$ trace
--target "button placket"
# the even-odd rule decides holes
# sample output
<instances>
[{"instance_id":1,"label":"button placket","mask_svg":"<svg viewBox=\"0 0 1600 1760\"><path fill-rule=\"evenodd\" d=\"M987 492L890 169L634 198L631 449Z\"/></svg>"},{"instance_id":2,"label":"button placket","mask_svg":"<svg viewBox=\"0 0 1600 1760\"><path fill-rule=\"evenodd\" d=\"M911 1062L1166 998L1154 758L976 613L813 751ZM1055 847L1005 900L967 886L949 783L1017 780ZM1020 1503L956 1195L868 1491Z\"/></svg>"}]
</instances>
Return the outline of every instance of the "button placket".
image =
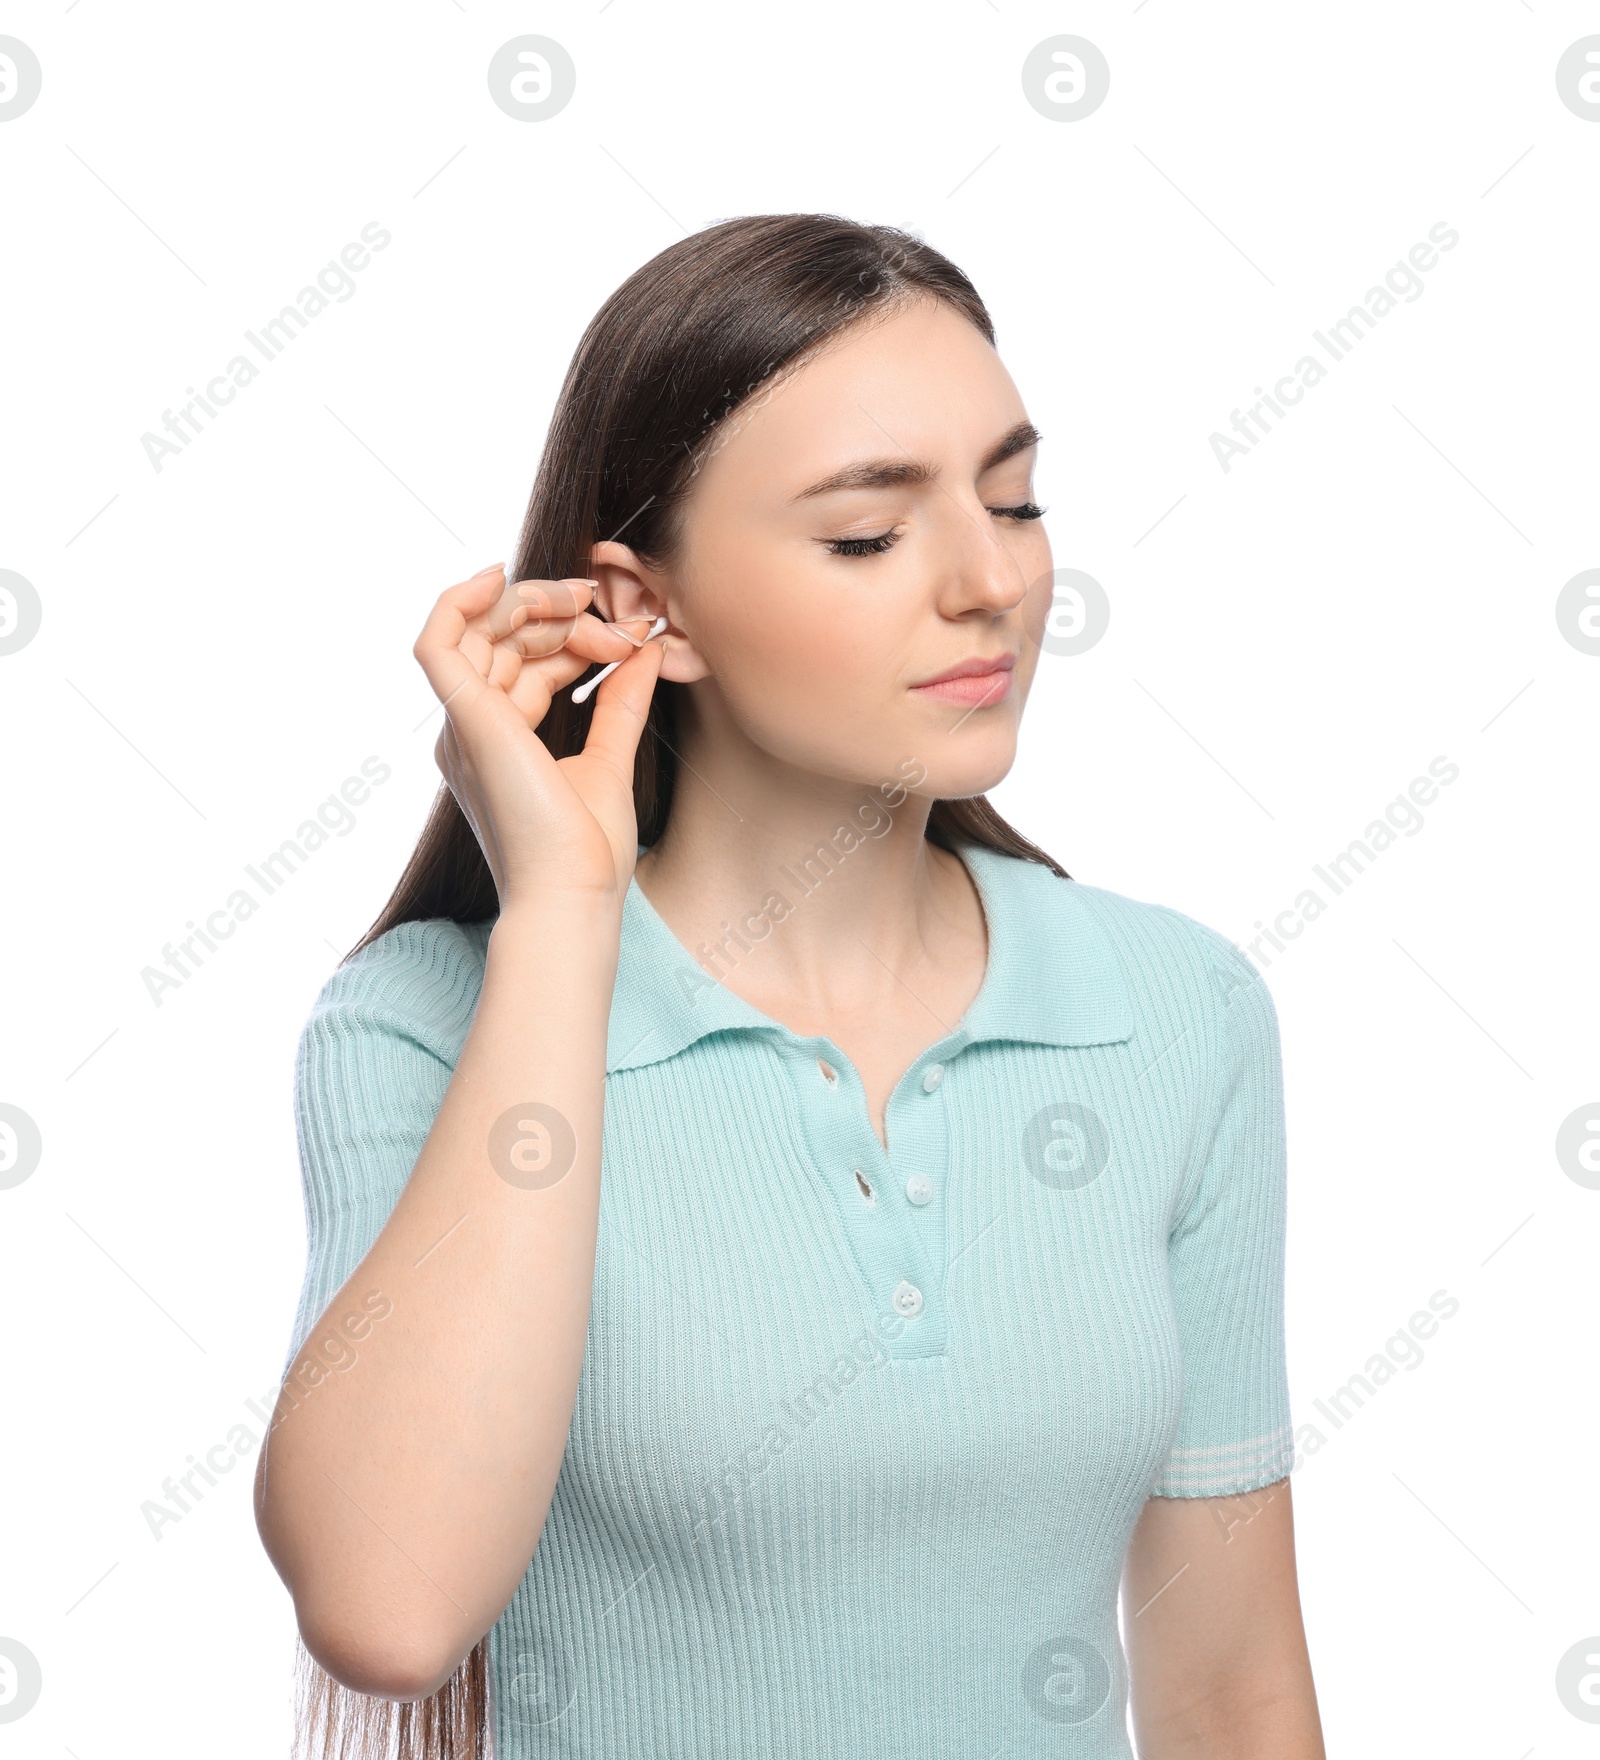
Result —
<instances>
[{"instance_id":1,"label":"button placket","mask_svg":"<svg viewBox=\"0 0 1600 1760\"><path fill-rule=\"evenodd\" d=\"M834 1205L855 1262L869 1289L878 1290L888 1272L890 1284L901 1272L903 1255L896 1242L892 1226L886 1229L882 1193L893 1190L884 1149L866 1116L864 1098L849 1062L824 1038L792 1040L785 1060L798 1087L799 1111L811 1158Z\"/></svg>"},{"instance_id":2,"label":"button placket","mask_svg":"<svg viewBox=\"0 0 1600 1760\"><path fill-rule=\"evenodd\" d=\"M944 1197L949 1157L948 1060L966 1044L964 1033L929 1049L928 1061L908 1071L890 1098L888 1108L889 1171L893 1172L891 1212L901 1220L905 1255L896 1277L883 1287L889 1313L900 1321L897 1354L909 1357L944 1356L948 1322L944 1307L946 1223Z\"/></svg>"},{"instance_id":3,"label":"button placket","mask_svg":"<svg viewBox=\"0 0 1600 1760\"><path fill-rule=\"evenodd\" d=\"M930 1202L942 1188L945 1105L938 1091L946 1073L943 1063L929 1086L930 1064L907 1074L889 1099L888 1150L872 1126L860 1080L848 1059L826 1038L792 1038L782 1059L796 1085L799 1111L812 1160L833 1204L889 1356L910 1360L945 1354L945 1323L942 1307L943 1206Z\"/></svg>"}]
</instances>

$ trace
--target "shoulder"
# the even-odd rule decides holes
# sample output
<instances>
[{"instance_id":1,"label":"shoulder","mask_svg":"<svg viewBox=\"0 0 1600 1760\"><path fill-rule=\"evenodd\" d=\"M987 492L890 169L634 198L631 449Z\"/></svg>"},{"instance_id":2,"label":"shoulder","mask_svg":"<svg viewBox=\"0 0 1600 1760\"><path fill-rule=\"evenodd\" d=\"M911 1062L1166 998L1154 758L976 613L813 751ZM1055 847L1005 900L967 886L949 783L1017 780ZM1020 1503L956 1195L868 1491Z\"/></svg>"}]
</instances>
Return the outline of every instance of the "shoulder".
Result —
<instances>
[{"instance_id":1,"label":"shoulder","mask_svg":"<svg viewBox=\"0 0 1600 1760\"><path fill-rule=\"evenodd\" d=\"M1190 1034L1215 1057L1241 1041L1272 1037L1277 1023L1268 987L1255 965L1225 933L1180 910L1082 881L1062 878L1046 867L1014 858L990 856L985 863L986 877L1024 927L1036 980L1067 993L1089 987L1103 998L1115 993L1120 1002L1115 1012L1158 1047L1170 1043L1176 1034Z\"/></svg>"},{"instance_id":2,"label":"shoulder","mask_svg":"<svg viewBox=\"0 0 1600 1760\"><path fill-rule=\"evenodd\" d=\"M302 1033L302 1053L318 1044L375 1036L407 1039L453 1064L469 1029L482 985L490 923L464 925L443 917L403 923L383 933L342 963L323 984Z\"/></svg>"},{"instance_id":3,"label":"shoulder","mask_svg":"<svg viewBox=\"0 0 1600 1760\"><path fill-rule=\"evenodd\" d=\"M1074 944L1085 950L1095 946L1111 953L1127 982L1136 990L1165 990L1202 980L1209 989L1215 968L1231 978L1256 973L1246 955L1222 932L1174 908L1059 875L1045 865L989 850L978 850L972 856L987 897L1000 904L1029 936L1043 942Z\"/></svg>"},{"instance_id":4,"label":"shoulder","mask_svg":"<svg viewBox=\"0 0 1600 1760\"><path fill-rule=\"evenodd\" d=\"M1157 1025L1163 1038L1175 1031L1194 1031L1215 1079L1227 1088L1247 1069L1261 1073L1278 1068L1281 1055L1279 1020L1271 991L1261 971L1235 942L1216 929L1172 907L1134 899L1103 889L1076 883L1081 902L1104 924L1116 945L1132 991L1135 1016Z\"/></svg>"},{"instance_id":5,"label":"shoulder","mask_svg":"<svg viewBox=\"0 0 1600 1760\"><path fill-rule=\"evenodd\" d=\"M1173 907L1132 897L1080 881L1061 883L1116 943L1130 977L1147 985L1199 979L1208 987L1228 988L1239 979L1254 980L1259 973L1243 951L1223 932Z\"/></svg>"}]
</instances>

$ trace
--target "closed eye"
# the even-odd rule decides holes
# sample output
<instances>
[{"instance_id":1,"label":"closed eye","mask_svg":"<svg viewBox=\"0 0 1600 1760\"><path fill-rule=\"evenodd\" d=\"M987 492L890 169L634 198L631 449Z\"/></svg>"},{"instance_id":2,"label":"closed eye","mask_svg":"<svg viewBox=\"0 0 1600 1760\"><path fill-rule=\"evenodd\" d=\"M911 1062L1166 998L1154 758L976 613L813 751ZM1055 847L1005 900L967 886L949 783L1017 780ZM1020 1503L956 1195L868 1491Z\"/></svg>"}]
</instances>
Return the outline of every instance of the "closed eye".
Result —
<instances>
[{"instance_id":1,"label":"closed eye","mask_svg":"<svg viewBox=\"0 0 1600 1760\"><path fill-rule=\"evenodd\" d=\"M859 556L880 554L888 550L900 535L892 529L876 536L854 537L823 541L829 553L838 556Z\"/></svg>"},{"instance_id":2,"label":"closed eye","mask_svg":"<svg viewBox=\"0 0 1600 1760\"><path fill-rule=\"evenodd\" d=\"M830 554L845 557L883 554L902 536L899 530L892 528L882 534L822 541ZM991 515L1019 522L1038 520L1048 509L1026 501L1012 506L987 508Z\"/></svg>"}]
</instances>

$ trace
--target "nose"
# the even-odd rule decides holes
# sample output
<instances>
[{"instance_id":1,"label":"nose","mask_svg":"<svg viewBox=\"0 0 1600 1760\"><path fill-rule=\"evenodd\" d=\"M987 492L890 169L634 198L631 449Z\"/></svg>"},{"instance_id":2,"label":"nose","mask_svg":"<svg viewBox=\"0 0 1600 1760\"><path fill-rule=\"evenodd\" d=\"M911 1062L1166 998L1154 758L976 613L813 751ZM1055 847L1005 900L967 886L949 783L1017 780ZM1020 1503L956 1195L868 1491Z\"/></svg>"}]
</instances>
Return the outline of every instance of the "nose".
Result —
<instances>
[{"instance_id":1,"label":"nose","mask_svg":"<svg viewBox=\"0 0 1600 1760\"><path fill-rule=\"evenodd\" d=\"M999 618L1021 607L1030 587L1019 563L995 526L994 518L976 497L959 497L948 502L944 551L949 560L940 591L940 609L947 618L978 612Z\"/></svg>"}]
</instances>

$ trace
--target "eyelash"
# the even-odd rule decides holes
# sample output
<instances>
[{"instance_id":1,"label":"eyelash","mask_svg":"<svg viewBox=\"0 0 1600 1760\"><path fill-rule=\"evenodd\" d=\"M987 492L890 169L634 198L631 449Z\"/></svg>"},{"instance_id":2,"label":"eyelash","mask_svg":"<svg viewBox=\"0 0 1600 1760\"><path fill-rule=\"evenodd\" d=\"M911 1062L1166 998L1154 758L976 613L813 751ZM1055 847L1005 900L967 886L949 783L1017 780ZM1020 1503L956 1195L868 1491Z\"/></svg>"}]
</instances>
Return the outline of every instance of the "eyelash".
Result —
<instances>
[{"instance_id":1,"label":"eyelash","mask_svg":"<svg viewBox=\"0 0 1600 1760\"><path fill-rule=\"evenodd\" d=\"M825 541L828 552L836 556L853 557L883 554L898 540L892 530L875 536L838 539ZM992 507L987 510L992 514L1017 521L1032 521L1041 517L1048 510L1029 501L1009 507Z\"/></svg>"}]
</instances>

